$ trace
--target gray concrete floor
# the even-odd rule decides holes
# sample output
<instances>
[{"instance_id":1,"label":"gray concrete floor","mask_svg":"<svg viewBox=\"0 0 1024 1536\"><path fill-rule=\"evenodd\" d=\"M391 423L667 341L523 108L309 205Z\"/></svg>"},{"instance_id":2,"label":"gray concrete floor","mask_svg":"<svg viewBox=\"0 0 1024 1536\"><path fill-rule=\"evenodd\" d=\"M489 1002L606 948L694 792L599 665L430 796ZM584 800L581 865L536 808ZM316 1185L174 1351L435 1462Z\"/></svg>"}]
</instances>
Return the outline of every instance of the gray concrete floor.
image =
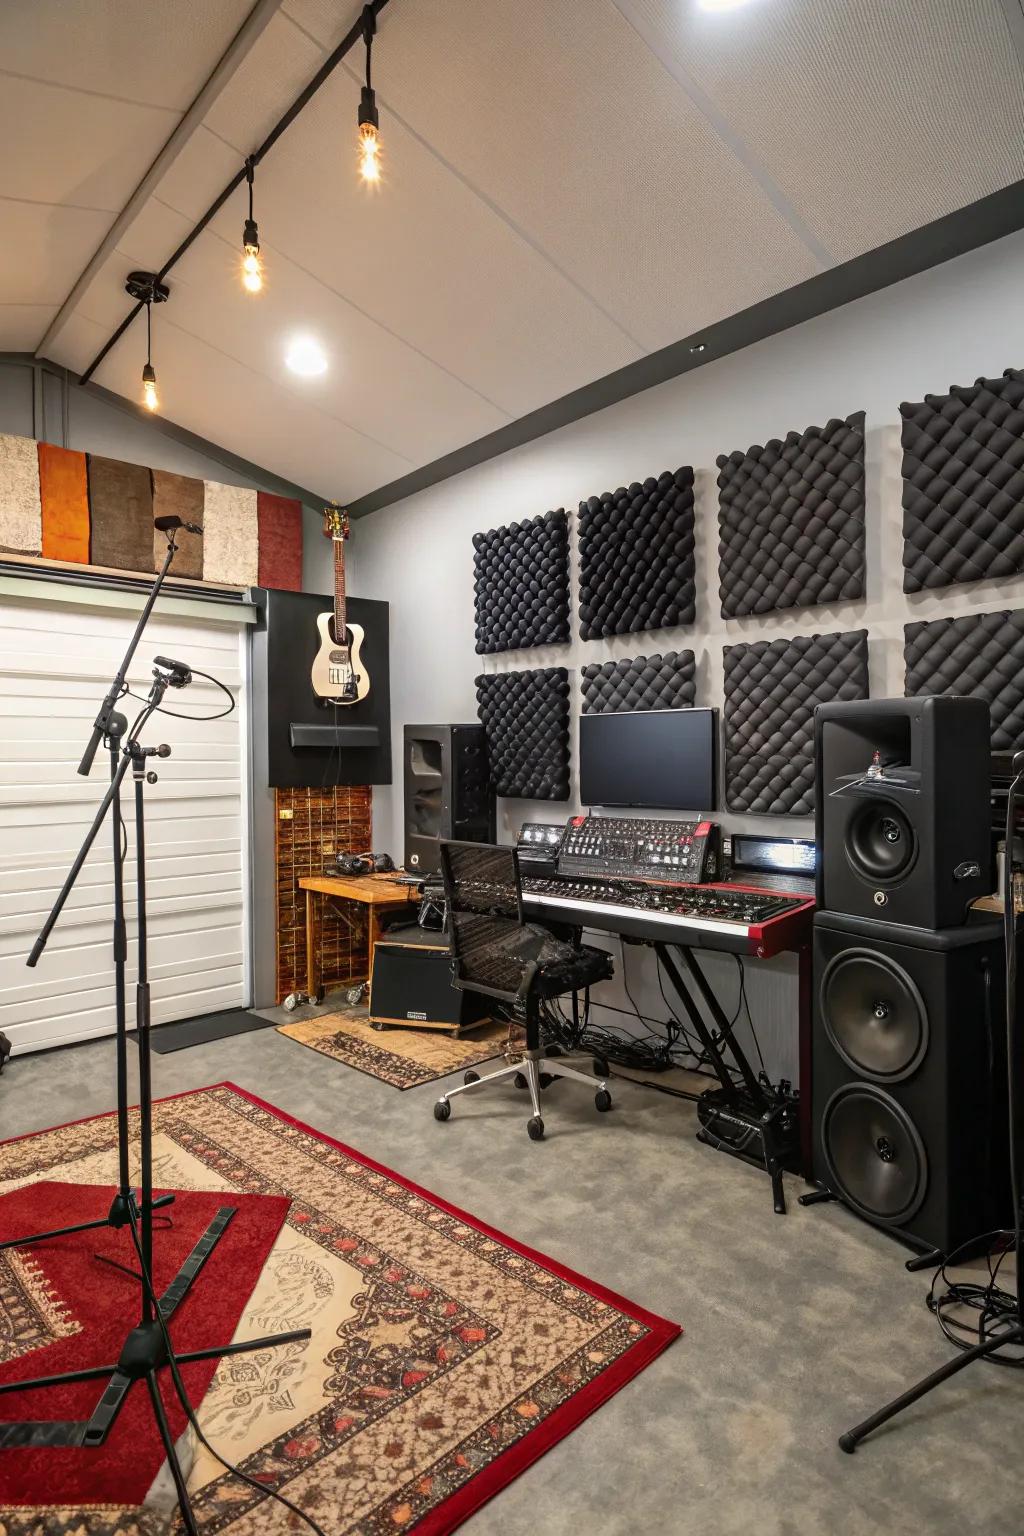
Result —
<instances>
[{"instance_id":1,"label":"gray concrete floor","mask_svg":"<svg viewBox=\"0 0 1024 1536\"><path fill-rule=\"evenodd\" d=\"M696 1143L693 1106L626 1082L616 1084L614 1113L598 1116L588 1093L565 1083L549 1090L544 1143L527 1140L523 1099L512 1087L460 1098L447 1125L432 1119L436 1083L402 1093L267 1030L153 1058L158 1095L229 1080L346 1142L509 1234L684 1326L684 1338L466 1524L471 1536L579 1536L579 1532L742 1536L856 1536L1024 1529L1024 1374L974 1365L847 1458L836 1448L836 1435L948 1357L950 1350L923 1304L928 1278L904 1272L904 1250L836 1206L798 1207L799 1180L787 1179L790 1214L774 1216L766 1176ZM7 1137L114 1107L113 1047L106 1041L12 1061L0 1084L0 1130Z\"/></svg>"}]
</instances>

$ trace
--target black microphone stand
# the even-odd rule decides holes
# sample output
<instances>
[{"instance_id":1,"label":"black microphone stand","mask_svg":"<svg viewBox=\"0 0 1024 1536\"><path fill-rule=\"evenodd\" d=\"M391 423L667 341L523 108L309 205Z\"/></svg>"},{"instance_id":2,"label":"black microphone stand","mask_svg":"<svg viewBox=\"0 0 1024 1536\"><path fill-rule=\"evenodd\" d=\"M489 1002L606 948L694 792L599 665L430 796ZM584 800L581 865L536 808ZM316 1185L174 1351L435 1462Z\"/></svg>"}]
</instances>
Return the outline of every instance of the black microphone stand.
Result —
<instances>
[{"instance_id":1,"label":"black microphone stand","mask_svg":"<svg viewBox=\"0 0 1024 1536\"><path fill-rule=\"evenodd\" d=\"M140 1320L128 1331L117 1363L0 1385L0 1395L108 1378L90 1418L71 1421L0 1421L0 1450L47 1447L98 1447L105 1442L134 1384L144 1380L177 1494L187 1536L199 1536L161 1394L158 1371L170 1366L178 1396L182 1396L177 1365L309 1340L312 1330L304 1329L181 1353L173 1350L167 1325L238 1209L228 1204L220 1208L164 1293L158 1297L153 1284L153 1211L174 1201L173 1194L153 1198L152 1171L153 1129L146 901L144 786L158 777L144 766L148 758L170 756L169 746L143 747L140 733L161 704L168 687L185 687L192 676L183 666L170 662L154 668L150 695L130 730L117 705L127 689L127 672L177 549L171 527L166 556L147 599L122 662L102 704L78 771L87 776L101 741L110 753L110 783L80 850L27 960L35 967L107 815L113 811L114 952L118 1142L118 1188L107 1216L4 1242L0 1249L27 1246L95 1228L128 1226L141 1273L127 1271L141 1282ZM121 787L130 770L134 781L138 963L136 1022L139 1082L140 1190L131 1184L126 991L127 939L124 899L124 856Z\"/></svg>"}]
</instances>

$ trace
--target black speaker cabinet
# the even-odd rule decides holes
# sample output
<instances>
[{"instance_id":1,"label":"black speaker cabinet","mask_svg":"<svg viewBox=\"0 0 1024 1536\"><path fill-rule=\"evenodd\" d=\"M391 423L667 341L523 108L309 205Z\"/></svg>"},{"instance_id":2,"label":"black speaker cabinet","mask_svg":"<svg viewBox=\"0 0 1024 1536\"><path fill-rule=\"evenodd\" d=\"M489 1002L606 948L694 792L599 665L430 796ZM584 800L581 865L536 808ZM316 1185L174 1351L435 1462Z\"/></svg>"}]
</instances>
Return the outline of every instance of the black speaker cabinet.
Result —
<instances>
[{"instance_id":1,"label":"black speaker cabinet","mask_svg":"<svg viewBox=\"0 0 1024 1536\"><path fill-rule=\"evenodd\" d=\"M438 846L442 839L493 843L496 833L496 799L489 775L484 730L480 724L447 724L443 725L405 725L404 734L405 868L413 872L435 873L440 870Z\"/></svg>"},{"instance_id":2,"label":"black speaker cabinet","mask_svg":"<svg viewBox=\"0 0 1024 1536\"><path fill-rule=\"evenodd\" d=\"M814 925L814 1013L812 1101L814 1175L859 1215L922 1249L934 1247L946 1252L1009 1221L1004 958L999 918L942 932L912 932L889 924L818 913Z\"/></svg>"},{"instance_id":3,"label":"black speaker cabinet","mask_svg":"<svg viewBox=\"0 0 1024 1536\"><path fill-rule=\"evenodd\" d=\"M970 903L994 889L990 801L990 728L988 704L967 697L934 697L824 704L816 712L816 835L818 846L817 902L820 909L930 930L964 924Z\"/></svg>"},{"instance_id":4,"label":"black speaker cabinet","mask_svg":"<svg viewBox=\"0 0 1024 1536\"><path fill-rule=\"evenodd\" d=\"M447 942L439 935L432 935L433 943L383 940L374 945L369 1016L371 1022L442 1029L455 1033L488 1017L487 1001L479 995L456 989L452 982L452 964Z\"/></svg>"}]
</instances>

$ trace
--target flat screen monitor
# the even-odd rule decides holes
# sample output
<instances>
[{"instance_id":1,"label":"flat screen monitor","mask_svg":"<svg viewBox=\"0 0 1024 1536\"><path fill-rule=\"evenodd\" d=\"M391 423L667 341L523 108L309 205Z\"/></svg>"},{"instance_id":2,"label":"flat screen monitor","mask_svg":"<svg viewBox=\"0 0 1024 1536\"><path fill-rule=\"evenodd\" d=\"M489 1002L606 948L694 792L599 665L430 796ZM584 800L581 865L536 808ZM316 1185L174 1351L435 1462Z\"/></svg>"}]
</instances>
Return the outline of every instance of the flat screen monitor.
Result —
<instances>
[{"instance_id":1,"label":"flat screen monitor","mask_svg":"<svg viewBox=\"0 0 1024 1536\"><path fill-rule=\"evenodd\" d=\"M710 811L716 808L717 709L682 709L582 715L580 719L580 787L582 804L591 807L639 807L670 810Z\"/></svg>"}]
</instances>

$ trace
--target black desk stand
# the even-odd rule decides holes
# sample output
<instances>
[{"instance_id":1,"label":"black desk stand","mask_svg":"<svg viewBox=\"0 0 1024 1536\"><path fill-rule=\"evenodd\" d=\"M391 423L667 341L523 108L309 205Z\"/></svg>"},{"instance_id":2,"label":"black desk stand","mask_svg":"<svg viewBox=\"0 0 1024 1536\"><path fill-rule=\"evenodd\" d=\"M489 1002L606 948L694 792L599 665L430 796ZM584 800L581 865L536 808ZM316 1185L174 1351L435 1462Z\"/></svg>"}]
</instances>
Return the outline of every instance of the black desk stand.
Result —
<instances>
[{"instance_id":1,"label":"black desk stand","mask_svg":"<svg viewBox=\"0 0 1024 1536\"><path fill-rule=\"evenodd\" d=\"M769 1172L775 1213L786 1214L783 1173L798 1157L799 1131L795 1100L784 1083L776 1090L760 1079L737 1041L729 1021L689 946L656 941L653 946L719 1079L720 1087L695 1097L701 1126L697 1140ZM711 1033L675 961L678 956L714 1023L717 1035ZM742 1082L738 1085L724 1058L728 1047Z\"/></svg>"},{"instance_id":2,"label":"black desk stand","mask_svg":"<svg viewBox=\"0 0 1024 1536\"><path fill-rule=\"evenodd\" d=\"M141 1282L140 1316L135 1326L128 1331L117 1363L0 1385L0 1395L107 1378L91 1416L84 1421L0 1421L0 1451L29 1447L99 1447L105 1442L134 1384L144 1381L175 1486L186 1533L199 1535L160 1391L158 1371L169 1366L177 1395L191 1416L177 1366L309 1339L311 1332L306 1329L176 1354L166 1324L191 1287L238 1208L222 1205L162 1296L157 1296L153 1283L153 1210L173 1203L174 1195L152 1196L152 1096L150 1038L150 986L148 981L144 812L144 786L158 777L144 766L147 758L170 756L169 746L145 747L139 742L142 730L170 687L183 688L192 678L185 666L163 658L155 670L149 697L130 730L115 706L125 693L128 668L177 548L172 530L168 535L168 550L118 672L102 704L78 772L87 776L101 740L110 754L111 783L27 962L36 965L106 816L112 809L114 902L113 945L115 977L116 1056L118 1136L118 1188L107 1216L2 1243L0 1249L22 1247L96 1228L128 1226L139 1271L128 1271ZM127 934L124 901L124 853L120 787L130 769L134 783L137 883L138 967L136 1029L139 1081L140 1190L131 1185L126 998Z\"/></svg>"}]
</instances>

